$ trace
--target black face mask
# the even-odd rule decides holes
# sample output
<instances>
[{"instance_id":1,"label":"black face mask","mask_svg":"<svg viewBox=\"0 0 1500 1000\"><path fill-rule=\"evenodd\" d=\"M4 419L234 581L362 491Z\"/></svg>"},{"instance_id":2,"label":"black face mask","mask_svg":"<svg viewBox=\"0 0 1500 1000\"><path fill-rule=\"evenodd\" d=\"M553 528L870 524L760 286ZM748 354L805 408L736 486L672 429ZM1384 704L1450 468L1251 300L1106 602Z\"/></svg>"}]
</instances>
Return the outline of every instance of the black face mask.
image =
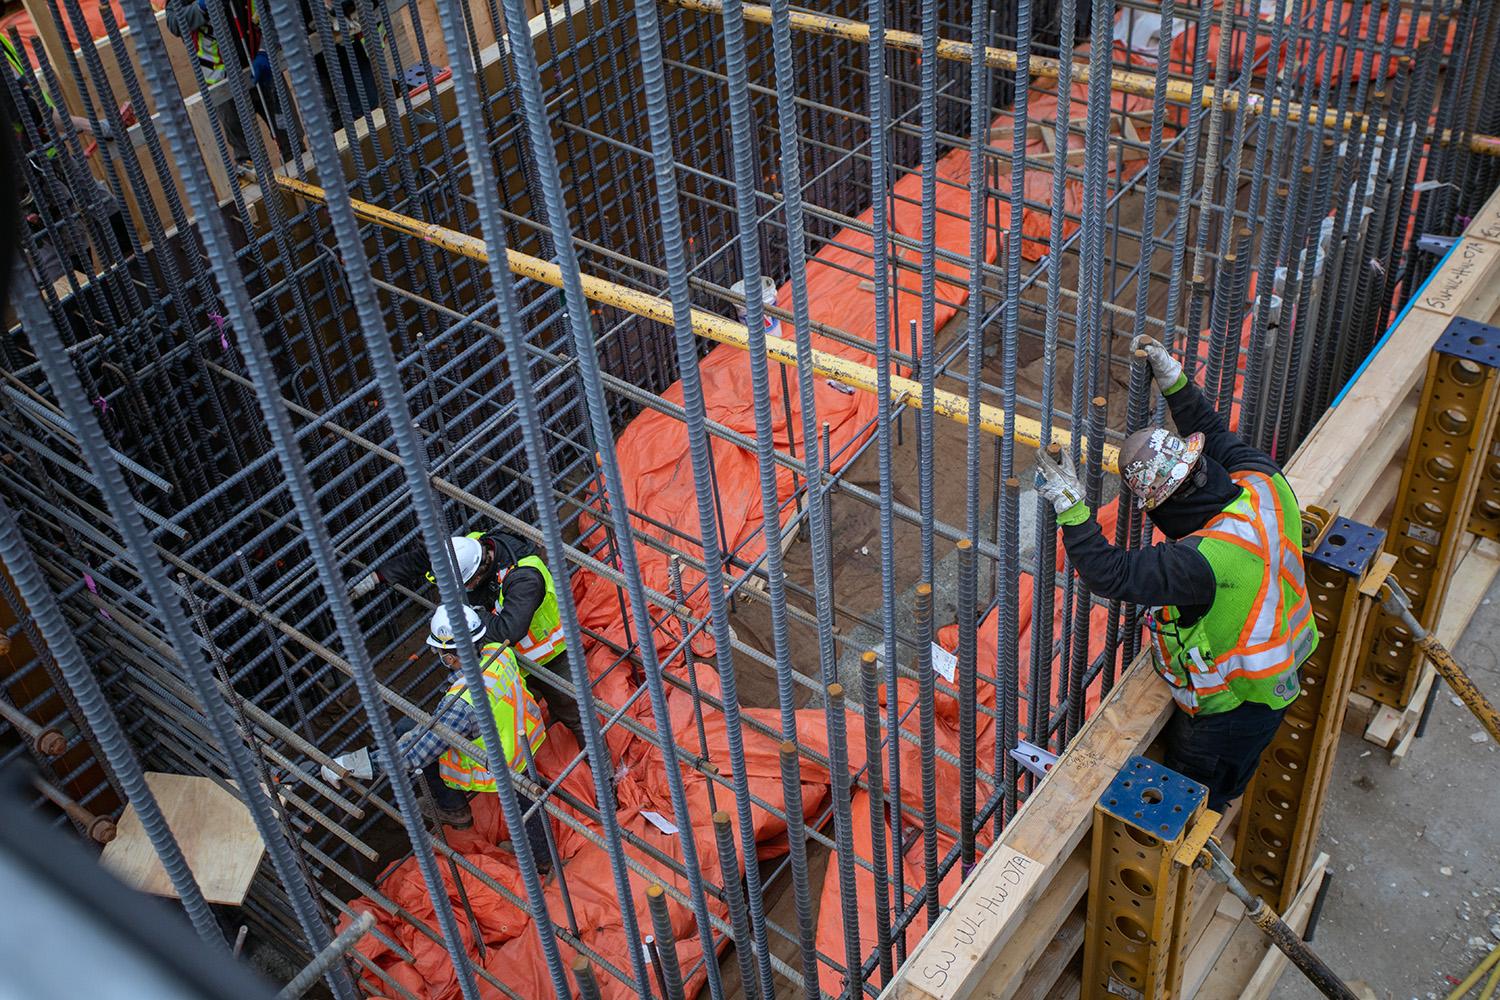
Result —
<instances>
[{"instance_id":1,"label":"black face mask","mask_svg":"<svg viewBox=\"0 0 1500 1000\"><path fill-rule=\"evenodd\" d=\"M1169 498L1148 514L1152 523L1170 539L1177 540L1199 530L1233 501L1240 491L1224 468L1214 460L1205 455L1200 457L1187 478Z\"/></svg>"}]
</instances>

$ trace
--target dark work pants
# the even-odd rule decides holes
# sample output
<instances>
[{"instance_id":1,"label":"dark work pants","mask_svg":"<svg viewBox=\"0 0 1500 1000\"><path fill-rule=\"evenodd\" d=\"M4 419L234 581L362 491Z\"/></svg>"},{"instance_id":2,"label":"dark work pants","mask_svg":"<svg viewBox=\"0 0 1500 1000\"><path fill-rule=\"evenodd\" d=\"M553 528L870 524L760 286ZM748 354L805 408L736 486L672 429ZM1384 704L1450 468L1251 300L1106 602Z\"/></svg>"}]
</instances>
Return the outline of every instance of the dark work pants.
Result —
<instances>
[{"instance_id":1,"label":"dark work pants","mask_svg":"<svg viewBox=\"0 0 1500 1000\"><path fill-rule=\"evenodd\" d=\"M537 673L552 674L571 684L572 677L567 652L564 651L531 672L527 687L531 694L546 708L552 722L560 722L574 735L581 750L585 747L580 711L575 698L552 685L547 677L538 677Z\"/></svg>"},{"instance_id":2,"label":"dark work pants","mask_svg":"<svg viewBox=\"0 0 1500 1000\"><path fill-rule=\"evenodd\" d=\"M434 759L422 768L422 773L425 778L435 804L440 809L451 812L463 809L469 804L466 791L451 787L441 780L438 760ZM537 862L545 867L551 865L545 826L547 822L544 810L539 809L526 821L526 834ZM395 731L398 738L414 729L415 725L410 719L402 718L396 724ZM516 795L519 806L523 812L531 808L533 802L517 788ZM419 797L422 791L418 788Z\"/></svg>"},{"instance_id":3,"label":"dark work pants","mask_svg":"<svg viewBox=\"0 0 1500 1000\"><path fill-rule=\"evenodd\" d=\"M1220 813L1244 792L1256 770L1261 756L1277 732L1286 709L1274 709L1259 703L1247 702L1232 710L1217 714L1193 716L1180 710L1174 712L1166 730L1166 750L1164 762L1167 767L1205 785L1208 789L1208 808Z\"/></svg>"}]
</instances>

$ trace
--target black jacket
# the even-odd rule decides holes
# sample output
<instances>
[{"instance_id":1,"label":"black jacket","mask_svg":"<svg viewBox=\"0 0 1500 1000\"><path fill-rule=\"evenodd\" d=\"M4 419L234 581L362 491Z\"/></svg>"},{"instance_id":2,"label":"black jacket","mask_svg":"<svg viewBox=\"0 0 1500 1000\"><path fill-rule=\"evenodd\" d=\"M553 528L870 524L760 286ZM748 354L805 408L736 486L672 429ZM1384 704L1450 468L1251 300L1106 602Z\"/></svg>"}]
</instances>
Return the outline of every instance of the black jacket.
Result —
<instances>
[{"instance_id":1,"label":"black jacket","mask_svg":"<svg viewBox=\"0 0 1500 1000\"><path fill-rule=\"evenodd\" d=\"M1069 558L1092 593L1106 599L1150 606L1176 605L1180 610L1182 625L1192 625L1207 613L1214 599L1217 584L1208 560L1198 552L1195 541L1170 541L1130 550L1120 549L1107 540L1092 514L1083 524L1062 526L1063 542ZM1198 530L1241 493L1228 474L1249 469L1278 475L1281 470L1269 456L1245 443L1211 405L1192 381L1165 398L1180 436L1203 432L1206 442L1200 463L1205 482L1186 496L1174 496L1147 515L1167 537L1180 540ZM1119 502L1133 502L1127 494Z\"/></svg>"},{"instance_id":2,"label":"black jacket","mask_svg":"<svg viewBox=\"0 0 1500 1000\"><path fill-rule=\"evenodd\" d=\"M536 552L534 547L524 539L499 531L492 531L481 536L479 540L486 552L479 576L466 595L466 601L487 616L485 639L518 643L528 633L530 621L546 596L545 578L533 567L514 567L517 561ZM418 590L428 582L430 565L425 548L418 537L412 548L381 565L376 576L383 582L399 584L411 590ZM498 612L495 607L496 597L503 593L504 606ZM508 569L502 586L498 574Z\"/></svg>"}]
</instances>

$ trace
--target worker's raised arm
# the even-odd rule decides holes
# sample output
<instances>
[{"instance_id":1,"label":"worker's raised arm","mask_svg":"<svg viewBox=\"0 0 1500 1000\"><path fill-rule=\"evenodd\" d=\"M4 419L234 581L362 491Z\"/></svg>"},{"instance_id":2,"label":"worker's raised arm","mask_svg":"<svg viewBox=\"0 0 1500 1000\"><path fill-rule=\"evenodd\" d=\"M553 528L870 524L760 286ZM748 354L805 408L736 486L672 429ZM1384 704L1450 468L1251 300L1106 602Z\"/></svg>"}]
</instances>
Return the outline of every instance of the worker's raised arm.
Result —
<instances>
[{"instance_id":1,"label":"worker's raised arm","mask_svg":"<svg viewBox=\"0 0 1500 1000\"><path fill-rule=\"evenodd\" d=\"M1164 542L1137 549L1122 549L1109 542L1086 505L1080 504L1074 512L1059 517L1065 549L1070 560L1091 593L1108 600L1119 600L1148 606L1205 604L1212 602L1217 583L1209 562L1190 544Z\"/></svg>"},{"instance_id":2,"label":"worker's raised arm","mask_svg":"<svg viewBox=\"0 0 1500 1000\"><path fill-rule=\"evenodd\" d=\"M426 582L430 566L422 540L419 535L406 550L357 579L350 592L353 597L361 597L374 591L379 583L396 584L411 590L420 590Z\"/></svg>"},{"instance_id":3,"label":"worker's raised arm","mask_svg":"<svg viewBox=\"0 0 1500 1000\"><path fill-rule=\"evenodd\" d=\"M1038 493L1054 505L1068 556L1091 592L1106 599L1149 605L1212 603L1216 579L1207 560L1190 545L1167 543L1131 550L1121 549L1106 540L1086 501L1069 453L1044 449L1037 453Z\"/></svg>"},{"instance_id":4,"label":"worker's raised arm","mask_svg":"<svg viewBox=\"0 0 1500 1000\"><path fill-rule=\"evenodd\" d=\"M1248 444L1229 427L1226 417L1217 411L1197 385L1187 378L1181 365L1156 340L1142 334L1132 341L1132 349L1145 354L1145 359L1150 365L1156 382L1166 401L1179 435L1183 437L1196 433L1204 434L1204 452L1230 472L1251 469L1274 474L1281 470L1269 456Z\"/></svg>"}]
</instances>

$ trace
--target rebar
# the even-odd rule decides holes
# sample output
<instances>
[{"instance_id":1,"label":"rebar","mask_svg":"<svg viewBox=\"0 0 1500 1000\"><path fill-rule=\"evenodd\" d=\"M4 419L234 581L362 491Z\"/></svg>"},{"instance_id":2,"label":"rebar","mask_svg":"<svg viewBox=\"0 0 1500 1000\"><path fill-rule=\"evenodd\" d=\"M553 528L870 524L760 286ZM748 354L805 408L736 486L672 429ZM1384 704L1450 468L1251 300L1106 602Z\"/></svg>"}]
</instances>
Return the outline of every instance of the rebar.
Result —
<instances>
[{"instance_id":1,"label":"rebar","mask_svg":"<svg viewBox=\"0 0 1500 1000\"><path fill-rule=\"evenodd\" d=\"M1237 4L1147 5L1164 20L1153 46L1115 38L1110 3L1030 0L999 6L835 0L815 12L735 0L585 0L442 5L427 22L364 0L336 9L277 1L260 14L265 73L238 49L232 4L203 9L236 70L215 86L191 57L178 88L155 12L131 0L125 26L62 0L34 12L54 21L3 83L20 115L19 330L0 347L0 537L15 644L0 681L0 723L38 770L36 802L85 835L115 819L122 791L150 823L143 768L202 775L245 799L274 860L252 885L245 920L302 965L332 941L328 920L366 896L390 962L451 964L458 993L650 993L725 997L718 954L732 945L743 993L768 1000L780 983L808 996L875 994L948 901L953 866L966 874L1036 786L1010 754L1020 736L1062 752L1141 647L1140 606L1097 598L1060 555L1052 505L1022 491L1027 448L1054 445L1078 457L1090 507L1106 508L1122 436L1167 414L1118 334L1159 336L1248 442L1285 459L1361 364L1433 263L1410 238L1460 233L1497 181L1500 12L1483 5L1277 1L1263 18ZM580 707L582 752L526 751L495 793L516 851L517 890L423 827L409 774L393 761L392 710L427 725L447 677L419 647L431 609L470 601L448 556L448 534L499 528L533 546L552 573L568 676L533 678ZM510 983L489 971L480 904L491 898L524 913L537 983ZM583 918L572 836L609 867L622 940L652 945L613 955ZM399 976L355 952L331 968L333 993L410 995ZM401 555L429 563L436 588L392 586L352 598L349 585ZM222 939L161 824L153 839L201 935ZM681 849L667 851L612 806L650 788ZM1127 502L1110 534L1126 550L1150 541L1151 524ZM334 758L373 745L379 778L354 781ZM864 738L851 768L845 689L856 684ZM539 816L559 825L542 860L518 832ZM754 760L776 745L780 789L758 788ZM767 913L766 896L787 881L796 927ZM692 919L697 963L678 963L675 934ZM474 644L459 642L463 681L483 685ZM470 735L431 726L451 751L482 753ZM652 927L640 928L632 893L651 885ZM93 33L101 44L52 52L47 39ZM935 677L939 623L958 673ZM355 872L377 862L414 875L368 882ZM93 151L80 122L121 137ZM237 792L274 780L279 801ZM481 710L480 742L503 735Z\"/></svg>"}]
</instances>

